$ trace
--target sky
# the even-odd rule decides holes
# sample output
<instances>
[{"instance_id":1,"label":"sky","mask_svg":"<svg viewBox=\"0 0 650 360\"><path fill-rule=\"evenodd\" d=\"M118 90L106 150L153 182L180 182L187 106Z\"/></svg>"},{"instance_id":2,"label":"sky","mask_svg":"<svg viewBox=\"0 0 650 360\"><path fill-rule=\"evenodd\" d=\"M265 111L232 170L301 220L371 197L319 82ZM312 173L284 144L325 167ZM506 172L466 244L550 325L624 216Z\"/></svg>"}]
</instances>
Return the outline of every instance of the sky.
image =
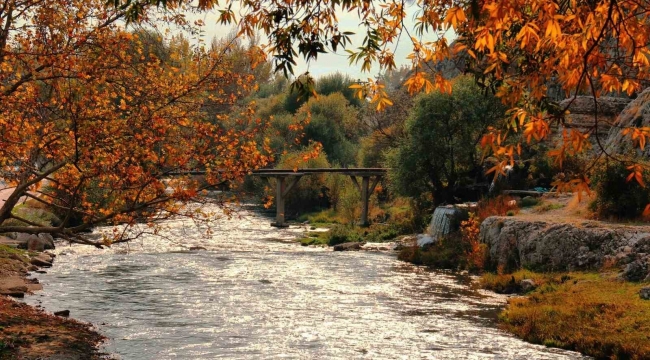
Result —
<instances>
[{"instance_id":1,"label":"sky","mask_svg":"<svg viewBox=\"0 0 650 360\"><path fill-rule=\"evenodd\" d=\"M375 78L378 74L378 67L374 66L369 72L362 73L360 65L349 64L348 56L346 52L339 48L337 53L320 54L317 60L307 64L301 57L298 61L298 65L294 69L295 75L299 75L307 71L313 76L317 78L321 76L338 72L346 74L355 79L365 80L368 78ZM219 38L225 37L232 31L232 27L218 24L216 11L212 11L200 14L190 14L187 18L194 19L201 19L206 24L204 28L205 32L202 39L207 43L215 36ZM360 22L355 12L350 13L346 13L340 11L337 15L339 20L339 28L345 31L351 31L356 33L352 37L352 43L347 47L353 49L362 45L364 28L359 26ZM402 65L410 65L410 61L406 57L412 50L412 45L405 32L400 41L394 49L396 48L395 55L396 64L398 68ZM412 28L414 24L414 16L417 9L417 5L407 6L407 15L406 26ZM262 43L266 43L266 38L262 38Z\"/></svg>"}]
</instances>

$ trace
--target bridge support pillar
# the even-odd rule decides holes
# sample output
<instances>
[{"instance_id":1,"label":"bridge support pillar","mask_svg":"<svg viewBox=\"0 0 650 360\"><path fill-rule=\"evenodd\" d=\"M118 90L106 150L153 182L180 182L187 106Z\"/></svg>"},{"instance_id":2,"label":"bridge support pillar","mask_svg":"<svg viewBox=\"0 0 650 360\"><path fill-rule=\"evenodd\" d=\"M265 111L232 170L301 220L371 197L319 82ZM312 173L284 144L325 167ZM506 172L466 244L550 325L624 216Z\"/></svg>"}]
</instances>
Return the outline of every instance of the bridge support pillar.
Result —
<instances>
[{"instance_id":1,"label":"bridge support pillar","mask_svg":"<svg viewBox=\"0 0 650 360\"><path fill-rule=\"evenodd\" d=\"M381 179L381 176L376 176L371 186L370 183L371 176L362 176L361 184L360 185L355 175L350 175L351 178L355 186L358 190L361 196L362 204L362 210L361 214L360 225L365 227L370 225L368 217L369 209L369 197L373 194L375 189L377 185Z\"/></svg>"},{"instance_id":2,"label":"bridge support pillar","mask_svg":"<svg viewBox=\"0 0 650 360\"><path fill-rule=\"evenodd\" d=\"M276 180L276 195L275 199L276 205L276 221L270 224L271 226L278 227L288 227L285 222L285 199L289 192L293 187L301 178L302 174L298 174L294 175L290 175L274 176ZM287 182L288 177L292 178Z\"/></svg>"}]
</instances>

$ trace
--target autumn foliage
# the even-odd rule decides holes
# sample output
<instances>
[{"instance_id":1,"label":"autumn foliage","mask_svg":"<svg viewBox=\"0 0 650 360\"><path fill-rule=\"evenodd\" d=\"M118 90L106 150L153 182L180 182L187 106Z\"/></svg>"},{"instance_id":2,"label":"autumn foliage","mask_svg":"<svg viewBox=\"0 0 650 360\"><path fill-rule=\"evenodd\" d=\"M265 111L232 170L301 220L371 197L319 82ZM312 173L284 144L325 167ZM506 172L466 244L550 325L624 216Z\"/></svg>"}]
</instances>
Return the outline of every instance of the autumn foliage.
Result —
<instances>
[{"instance_id":1,"label":"autumn foliage","mask_svg":"<svg viewBox=\"0 0 650 360\"><path fill-rule=\"evenodd\" d=\"M633 96L650 83L650 4L646 1L618 0L557 0L477 0L457 1L447 0L406 2L393 0L372 1L364 0L290 0L279 2L248 1L244 2L204 0L197 3L200 9L219 9L221 23L237 24L240 35L261 31L268 35L270 51L276 70L292 74L298 55L313 61L322 53L345 49L351 63L368 72L376 65L380 71L396 69L396 44L409 41L413 50L407 57L413 70L403 84L409 92L451 91L451 83L435 65L441 61L455 57L465 59L465 71L473 73L479 83L497 94L510 108L508 119L484 138L482 145L497 161L491 172L497 174L521 156L520 142L546 141L564 123L569 105L563 108L547 96L549 87L557 88L568 98L583 94L598 96L625 93ZM600 121L597 113L593 125L584 130L563 128L558 141L548 154L560 165L566 157L585 152L590 136L596 133ZM384 83L376 79L369 79L354 86L361 98L368 98L380 110L392 105ZM186 0L150 0L138 2L114 0L115 4L127 10L132 18L137 18L142 3L173 6L190 2ZM581 192L589 189L588 171L577 176L554 183L559 188ZM640 127L626 132L638 147L644 147L650 128ZM358 15L359 25L346 30L338 21L337 12ZM363 35L362 44L350 44L352 32ZM408 25L411 14L415 14L413 25Z\"/></svg>"},{"instance_id":2,"label":"autumn foliage","mask_svg":"<svg viewBox=\"0 0 650 360\"><path fill-rule=\"evenodd\" d=\"M76 234L98 223L135 223L136 216L145 221L183 212L182 204L198 196L203 187L241 178L252 169L267 164L269 157L255 135L261 127L252 110L245 108L231 120L226 115L208 116L207 105L222 104L231 105L256 84L250 73L232 71L234 64L227 55L229 44L214 48L192 47L180 37L164 42L168 57L164 59L154 53L142 37L124 25L125 11L105 6L101 0L67 0L34 2L4 1L0 11L3 27L0 38L3 44L0 59L0 180L14 191L0 209L0 227L7 219L16 218L28 225L35 225L11 212L23 196L56 209L62 215L63 225L56 227L4 226L1 231L40 232L55 233L72 241L94 243ZM157 27L162 24L181 28L193 26L171 9L163 10L145 6L138 27L162 33ZM246 52L252 66L264 60L264 54L253 48ZM205 182L200 183L183 174L190 170L206 170ZM220 126L227 122L251 123L255 126L229 127ZM128 240L128 235L119 234L106 242ZM73 225L68 220L74 216L82 221ZM233 87L239 90L234 93L223 90Z\"/></svg>"}]
</instances>

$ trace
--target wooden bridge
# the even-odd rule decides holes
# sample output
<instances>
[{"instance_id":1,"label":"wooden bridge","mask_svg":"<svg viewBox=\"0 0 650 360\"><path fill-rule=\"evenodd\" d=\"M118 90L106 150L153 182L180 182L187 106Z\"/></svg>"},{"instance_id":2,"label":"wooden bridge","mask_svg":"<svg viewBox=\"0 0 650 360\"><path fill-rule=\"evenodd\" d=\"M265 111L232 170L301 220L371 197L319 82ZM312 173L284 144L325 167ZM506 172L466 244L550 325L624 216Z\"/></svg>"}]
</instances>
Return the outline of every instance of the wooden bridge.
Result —
<instances>
[{"instance_id":1,"label":"wooden bridge","mask_svg":"<svg viewBox=\"0 0 650 360\"><path fill-rule=\"evenodd\" d=\"M292 189L303 176L310 175L327 173L338 174L345 176L349 176L360 194L362 203L361 222L361 226L369 226L368 209L369 199L381 179L386 173L388 169L380 168L343 168L339 169L325 168L316 168L312 169L299 169L293 170L271 169L253 170L252 175L267 179L272 178L276 178L276 221L270 225L278 227L286 227L285 220L285 199ZM360 176L361 182L357 181Z\"/></svg>"},{"instance_id":2,"label":"wooden bridge","mask_svg":"<svg viewBox=\"0 0 650 360\"><path fill-rule=\"evenodd\" d=\"M276 192L275 196L276 206L276 219L272 226L281 227L286 227L285 218L285 200L291 190L299 181L304 176L319 174L339 174L345 176L349 176L360 194L362 202L361 222L361 226L369 226L368 213L368 209L369 199L381 179L385 176L387 169L383 168L313 168L311 169L260 169L251 171L251 176L257 176L267 180L273 177L276 181ZM185 171L168 173L168 175L205 175L205 171ZM361 177L361 182L357 179Z\"/></svg>"}]
</instances>

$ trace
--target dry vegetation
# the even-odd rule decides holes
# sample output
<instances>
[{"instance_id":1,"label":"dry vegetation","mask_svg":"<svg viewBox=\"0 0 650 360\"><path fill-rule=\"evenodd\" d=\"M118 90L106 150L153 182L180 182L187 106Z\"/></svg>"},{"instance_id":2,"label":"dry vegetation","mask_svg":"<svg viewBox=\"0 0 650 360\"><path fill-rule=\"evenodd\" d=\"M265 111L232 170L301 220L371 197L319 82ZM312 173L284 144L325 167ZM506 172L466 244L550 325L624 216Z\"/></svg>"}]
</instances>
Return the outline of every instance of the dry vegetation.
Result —
<instances>
[{"instance_id":1,"label":"dry vegetation","mask_svg":"<svg viewBox=\"0 0 650 360\"><path fill-rule=\"evenodd\" d=\"M0 295L0 359L40 359L55 355L71 360L78 359L99 359L96 349L96 344L103 340L102 336L92 330L90 325L48 314L27 305L10 300Z\"/></svg>"},{"instance_id":2,"label":"dry vegetation","mask_svg":"<svg viewBox=\"0 0 650 360\"><path fill-rule=\"evenodd\" d=\"M538 274L525 271L520 271L513 274L503 275L485 274L481 280L481 286L499 292L508 292L513 283L517 283L524 278L532 279L540 286L525 297L510 298L508 307L501 315L501 324L504 329L530 342L579 351L585 354L599 358L632 359L650 359L650 301L642 300L638 294L639 290L648 284L618 281L613 273L596 274L590 273Z\"/></svg>"}]
</instances>

